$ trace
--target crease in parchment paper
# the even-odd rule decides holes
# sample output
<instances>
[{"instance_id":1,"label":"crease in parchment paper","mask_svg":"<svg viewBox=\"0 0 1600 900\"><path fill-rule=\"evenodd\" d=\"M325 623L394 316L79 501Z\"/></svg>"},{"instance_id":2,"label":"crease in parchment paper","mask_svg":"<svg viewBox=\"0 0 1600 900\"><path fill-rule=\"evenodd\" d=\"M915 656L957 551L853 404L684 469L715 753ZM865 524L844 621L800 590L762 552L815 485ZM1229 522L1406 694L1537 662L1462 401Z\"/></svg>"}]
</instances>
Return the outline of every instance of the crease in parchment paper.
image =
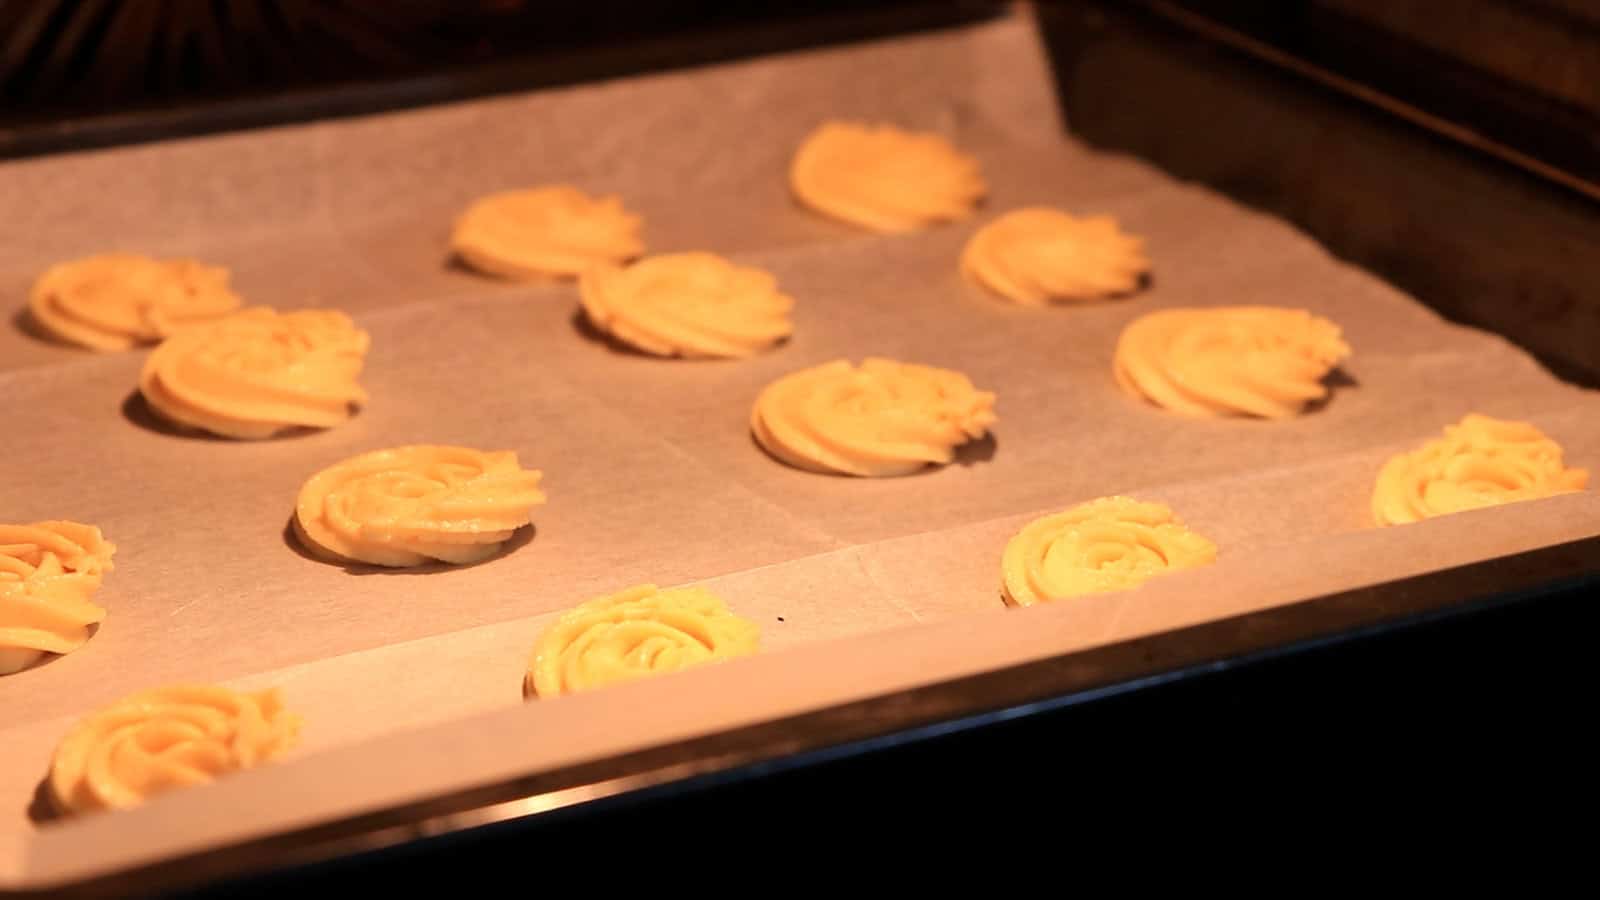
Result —
<instances>
[{"instance_id":1,"label":"crease in parchment paper","mask_svg":"<svg viewBox=\"0 0 1600 900\"><path fill-rule=\"evenodd\" d=\"M907 603L893 586L892 582L885 578L869 554L869 546L855 547L852 555L862 574L877 587L892 604L903 612L911 621L919 623L924 621L923 615L919 614L914 605Z\"/></svg>"}]
</instances>

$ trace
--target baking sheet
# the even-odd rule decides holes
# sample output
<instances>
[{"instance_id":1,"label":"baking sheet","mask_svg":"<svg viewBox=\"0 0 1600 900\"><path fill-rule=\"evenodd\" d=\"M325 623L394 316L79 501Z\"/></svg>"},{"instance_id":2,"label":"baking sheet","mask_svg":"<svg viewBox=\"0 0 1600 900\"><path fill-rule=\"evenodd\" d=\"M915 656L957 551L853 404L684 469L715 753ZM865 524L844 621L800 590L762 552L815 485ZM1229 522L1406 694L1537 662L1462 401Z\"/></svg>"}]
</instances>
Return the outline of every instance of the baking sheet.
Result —
<instances>
[{"instance_id":1,"label":"baking sheet","mask_svg":"<svg viewBox=\"0 0 1600 900\"><path fill-rule=\"evenodd\" d=\"M1588 494L1375 533L1366 513L1371 482L1383 460L1472 411L1533 420L1565 445L1572 463L1600 469L1600 396L1561 383L1499 337L1453 326L1371 276L1341 264L1293 228L1127 159L1093 153L1062 136L1037 35L1023 17L938 34L384 116L0 165L0 291L20 301L32 276L54 259L112 248L195 254L230 266L249 303L345 307L374 337L365 380L374 402L348 425L325 433L252 444L176 436L155 428L131 396L142 354L94 356L0 331L0 385L8 399L0 520L71 518L100 524L120 550L101 597L111 616L85 649L0 683L0 865L37 878L218 839L224 826L261 828L381 795L365 781L329 792L326 777L368 741L441 725L462 740L480 727L541 734L539 751L484 747L494 766L527 766L611 747L592 733L620 700L597 695L521 708L520 675L533 639L553 615L585 598L640 582L705 582L761 627L768 655L749 672L791 673L833 646L855 692L888 689L878 636L911 634L923 664L896 676L927 678L1226 614L1242 603L1275 603L1600 531L1600 505ZM618 352L582 334L570 285L501 285L444 264L449 221L467 200L492 189L555 180L620 194L644 216L651 250L710 249L771 270L797 302L795 338L775 352L744 362L669 361ZM35 831L28 810L54 741L78 714L142 687L188 679L281 685L307 719L301 761L228 785L251 820L184 824L207 800L164 798L143 810ZM298 485L322 466L365 450L420 441L514 450L547 477L535 534L507 556L476 567L418 572L351 571L304 558L283 535ZM959 368L999 396L996 435L947 468L897 480L834 479L788 469L763 456L746 434L750 402L773 377L830 359L872 354ZM1250 303L1302 306L1341 323L1356 353L1328 406L1291 422L1191 421L1147 409L1119 392L1109 374L1114 337L1129 320L1163 306ZM977 219L914 236L869 236L806 214L786 196L787 155L817 121L836 116L879 118L945 131L983 160L993 192ZM1034 515L1119 491L1166 502L1222 547L1222 563L1128 595L1035 612L1000 607L997 562L1007 537ZM1114 216L1146 239L1156 272L1150 289L1127 301L1044 310L1009 307L959 279L955 260L966 237L999 212L1034 202ZM605 741L652 740L842 697L846 685L780 675L721 688L717 670L615 695L664 697L678 732L642 720ZM396 745L370 778L421 791L428 759ZM98 861L60 855L74 834L110 842ZM488 778L462 760L435 778ZM963 648L956 635L991 634L991 649Z\"/></svg>"}]
</instances>

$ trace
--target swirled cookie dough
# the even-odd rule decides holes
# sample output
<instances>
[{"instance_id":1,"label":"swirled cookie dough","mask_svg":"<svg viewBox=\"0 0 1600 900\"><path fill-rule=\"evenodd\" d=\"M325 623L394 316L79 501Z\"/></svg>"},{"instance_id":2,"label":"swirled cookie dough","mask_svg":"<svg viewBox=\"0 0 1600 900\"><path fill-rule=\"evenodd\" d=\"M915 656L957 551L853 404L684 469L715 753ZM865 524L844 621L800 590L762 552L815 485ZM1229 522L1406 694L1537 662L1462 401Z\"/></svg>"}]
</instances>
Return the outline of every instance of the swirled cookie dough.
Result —
<instances>
[{"instance_id":1,"label":"swirled cookie dough","mask_svg":"<svg viewBox=\"0 0 1600 900\"><path fill-rule=\"evenodd\" d=\"M1351 353L1336 324L1302 310L1268 307L1171 308L1138 318L1123 331L1116 348L1114 370L1117 382L1130 393L1166 410L1194 417L1224 416L1291 417L1301 412L1307 404L1327 396L1326 376Z\"/></svg>"},{"instance_id":2,"label":"swirled cookie dough","mask_svg":"<svg viewBox=\"0 0 1600 900\"><path fill-rule=\"evenodd\" d=\"M300 489L293 524L301 543L313 554L338 563L357 562L389 567L410 567L436 562L471 564L490 558L520 528L531 524L531 510L545 501L539 471L523 469L513 451L487 452L455 446L415 445L369 452L343 461L316 474Z\"/></svg>"},{"instance_id":3,"label":"swirled cookie dough","mask_svg":"<svg viewBox=\"0 0 1600 900\"><path fill-rule=\"evenodd\" d=\"M112 558L116 549L95 527L68 521L47 521L24 525L0 525L0 676L28 668L47 654L69 654L88 641L92 627L104 620L107 610L89 600L101 585L104 574L114 569Z\"/></svg>"},{"instance_id":4,"label":"swirled cookie dough","mask_svg":"<svg viewBox=\"0 0 1600 900\"><path fill-rule=\"evenodd\" d=\"M987 191L978 160L961 152L938 134L909 132L891 125L868 125L828 121L806 138L796 153L790 167L790 186L796 198L804 205L824 215L871 230L888 233L910 231L968 216Z\"/></svg>"},{"instance_id":5,"label":"swirled cookie dough","mask_svg":"<svg viewBox=\"0 0 1600 900\"><path fill-rule=\"evenodd\" d=\"M755 440L777 460L807 471L872 477L901 475L952 461L957 446L985 436L996 420L994 393L977 390L965 375L949 370L870 357L858 368L843 359L793 373L770 384L759 396L752 411L751 426Z\"/></svg>"},{"instance_id":6,"label":"swirled cookie dough","mask_svg":"<svg viewBox=\"0 0 1600 900\"><path fill-rule=\"evenodd\" d=\"M736 265L711 253L682 253L649 257L628 267L606 266L591 268L580 277L581 304L587 318L596 328L641 351L662 356L705 357L748 357L771 347L793 332L788 315L794 300L779 291L774 276L757 268Z\"/></svg>"},{"instance_id":7,"label":"swirled cookie dough","mask_svg":"<svg viewBox=\"0 0 1600 900\"><path fill-rule=\"evenodd\" d=\"M184 259L158 260L127 253L109 253L61 263L45 271L34 283L29 298L29 314L38 327L57 339L100 351L117 351L166 338L185 325L213 320L236 311L242 302L230 288L228 270Z\"/></svg>"},{"instance_id":8,"label":"swirled cookie dough","mask_svg":"<svg viewBox=\"0 0 1600 900\"><path fill-rule=\"evenodd\" d=\"M1043 305L1056 301L1100 299L1129 293L1137 289L1150 267L1141 239L1121 232L1115 220L1107 216L1079 218L1051 208L1025 208L1010 212L983 227L970 239L963 252L960 265L963 273L989 290L1022 305Z\"/></svg>"},{"instance_id":9,"label":"swirled cookie dough","mask_svg":"<svg viewBox=\"0 0 1600 900\"><path fill-rule=\"evenodd\" d=\"M525 679L525 693L543 698L592 689L755 653L759 642L759 626L732 613L719 598L701 588L684 588L662 591L653 585L639 585L616 594L587 601L567 613L538 639Z\"/></svg>"},{"instance_id":10,"label":"swirled cookie dough","mask_svg":"<svg viewBox=\"0 0 1600 900\"><path fill-rule=\"evenodd\" d=\"M494 193L473 203L456 221L450 244L457 257L481 273L518 280L546 277L574 277L593 265L621 263L639 256L645 250L640 234L641 218L625 210L619 197L591 197L575 187L561 185Z\"/></svg>"},{"instance_id":11,"label":"swirled cookie dough","mask_svg":"<svg viewBox=\"0 0 1600 900\"><path fill-rule=\"evenodd\" d=\"M1372 500L1373 519L1380 525L1406 524L1441 515L1583 490L1588 482L1588 471L1565 466L1563 448L1532 424L1469 414L1456 424L1446 427L1443 436L1388 461L1378 476Z\"/></svg>"},{"instance_id":12,"label":"swirled cookie dough","mask_svg":"<svg viewBox=\"0 0 1600 900\"><path fill-rule=\"evenodd\" d=\"M84 718L66 735L55 752L48 778L48 792L57 809L72 814L132 807L158 793L204 783L270 761L290 749L298 737L300 718L284 710L278 692L241 693L217 686L181 685L138 692Z\"/></svg>"},{"instance_id":13,"label":"swirled cookie dough","mask_svg":"<svg viewBox=\"0 0 1600 900\"><path fill-rule=\"evenodd\" d=\"M1095 500L1031 522L1006 545L1002 563L1003 596L1007 603L1022 606L1069 597L1130 589L1166 572L1213 564L1218 548L1209 540L1189 530L1167 506L1118 496Z\"/></svg>"},{"instance_id":14,"label":"swirled cookie dough","mask_svg":"<svg viewBox=\"0 0 1600 900\"><path fill-rule=\"evenodd\" d=\"M140 377L140 392L153 412L176 425L240 439L262 439L295 428L331 428L349 420L353 410L367 401L367 394L357 382L371 340L341 311L311 310L281 313L256 307L206 325L188 328L161 343L147 358Z\"/></svg>"}]
</instances>

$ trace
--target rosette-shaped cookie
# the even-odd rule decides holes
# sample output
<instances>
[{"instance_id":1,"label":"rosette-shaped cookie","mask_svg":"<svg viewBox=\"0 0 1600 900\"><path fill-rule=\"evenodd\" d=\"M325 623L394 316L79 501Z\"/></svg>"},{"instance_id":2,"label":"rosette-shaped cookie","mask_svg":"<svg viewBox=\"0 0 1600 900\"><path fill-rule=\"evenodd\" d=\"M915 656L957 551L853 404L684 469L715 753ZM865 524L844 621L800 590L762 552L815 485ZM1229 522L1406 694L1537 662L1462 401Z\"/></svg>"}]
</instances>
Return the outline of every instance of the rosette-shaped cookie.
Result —
<instances>
[{"instance_id":1,"label":"rosette-shaped cookie","mask_svg":"<svg viewBox=\"0 0 1600 900\"><path fill-rule=\"evenodd\" d=\"M185 325L212 320L236 311L242 300L230 290L228 270L188 260L158 260L127 253L111 253L65 262L51 267L37 279L30 292L29 309L32 319L42 330L59 339L99 351L125 350L137 344L159 341Z\"/></svg>"},{"instance_id":2,"label":"rosette-shaped cookie","mask_svg":"<svg viewBox=\"0 0 1600 900\"><path fill-rule=\"evenodd\" d=\"M186 328L163 342L148 356L140 377L140 392L153 412L179 426L239 439L262 439L290 429L334 427L350 419L353 409L366 402L367 395L357 382L371 338L343 313L332 310L305 310L280 314L268 308L253 308L212 323Z\"/></svg>"},{"instance_id":3,"label":"rosette-shaped cookie","mask_svg":"<svg viewBox=\"0 0 1600 900\"><path fill-rule=\"evenodd\" d=\"M293 525L302 544L315 555L340 563L356 562L391 567L411 567L436 562L471 564L490 558L518 529L531 523L531 509L546 500L540 489L541 471L522 469L514 451L487 452L455 446L415 445L369 452L346 460L315 474L300 490Z\"/></svg>"},{"instance_id":4,"label":"rosette-shaped cookie","mask_svg":"<svg viewBox=\"0 0 1600 900\"><path fill-rule=\"evenodd\" d=\"M1169 411L1190 416L1252 416L1281 419L1299 414L1308 403L1327 396L1326 375L1351 353L1336 324L1302 310L1267 307L1222 307L1199 309L1167 309L1137 319L1123 331L1116 348L1114 367L1117 382L1127 391Z\"/></svg>"},{"instance_id":5,"label":"rosette-shaped cookie","mask_svg":"<svg viewBox=\"0 0 1600 900\"><path fill-rule=\"evenodd\" d=\"M641 218L626 211L618 197L593 198L576 188L562 185L494 193L473 203L456 221L451 241L452 251L463 261L480 272L504 278L521 280L542 277L572 277L594 265L620 263L641 255L644 248L640 236Z\"/></svg>"},{"instance_id":6,"label":"rosette-shaped cookie","mask_svg":"<svg viewBox=\"0 0 1600 900\"><path fill-rule=\"evenodd\" d=\"M97 527L66 521L47 521L24 525L0 525L0 676L26 669L47 654L67 654L81 647L88 639L92 627L105 619L105 609L89 601L113 566L114 544L106 541Z\"/></svg>"},{"instance_id":7,"label":"rosette-shaped cookie","mask_svg":"<svg viewBox=\"0 0 1600 900\"><path fill-rule=\"evenodd\" d=\"M960 261L963 274L1003 297L1024 305L1044 305L1053 301L1088 300L1110 297L1134 291L1150 267L1141 239L1124 233L1110 216L1076 217L1051 208L1026 208L1010 212L980 229L967 243Z\"/></svg>"},{"instance_id":8,"label":"rosette-shaped cookie","mask_svg":"<svg viewBox=\"0 0 1600 900\"><path fill-rule=\"evenodd\" d=\"M270 761L286 752L298 737L300 718L284 710L276 690L245 694L216 686L180 685L138 692L84 718L65 736L54 754L48 778L49 795L61 812L73 814L132 807L161 792L203 783Z\"/></svg>"},{"instance_id":9,"label":"rosette-shaped cookie","mask_svg":"<svg viewBox=\"0 0 1600 900\"><path fill-rule=\"evenodd\" d=\"M790 186L799 202L829 217L879 232L905 232L968 216L987 190L978 160L957 150L942 135L910 132L888 125L871 126L841 122L824 123L803 141L790 166Z\"/></svg>"},{"instance_id":10,"label":"rosette-shaped cookie","mask_svg":"<svg viewBox=\"0 0 1600 900\"><path fill-rule=\"evenodd\" d=\"M1002 561L1003 596L1009 604L1024 606L1068 597L1132 589L1152 577L1172 571L1213 564L1218 550L1211 541L1190 531L1167 506L1118 496L1098 499L1031 522L1007 544Z\"/></svg>"},{"instance_id":11,"label":"rosette-shaped cookie","mask_svg":"<svg viewBox=\"0 0 1600 900\"><path fill-rule=\"evenodd\" d=\"M1582 490L1588 483L1587 470L1565 467L1563 448L1532 424L1469 414L1458 423L1445 428L1443 437L1426 443L1416 450L1395 456L1380 470L1372 500L1373 518L1381 525L1405 524L1441 515Z\"/></svg>"},{"instance_id":12,"label":"rosette-shaped cookie","mask_svg":"<svg viewBox=\"0 0 1600 900\"><path fill-rule=\"evenodd\" d=\"M778 290L776 279L764 270L737 265L711 253L682 253L649 257L628 267L604 266L589 269L580 277L580 298L586 317L596 328L641 351L662 356L705 357L749 357L772 346L793 332L788 316L794 300Z\"/></svg>"},{"instance_id":13,"label":"rosette-shaped cookie","mask_svg":"<svg viewBox=\"0 0 1600 900\"><path fill-rule=\"evenodd\" d=\"M581 691L755 653L759 642L759 626L730 612L721 600L700 587L661 591L654 585L640 585L610 596L589 600L565 614L538 639L525 680L525 693L543 698Z\"/></svg>"},{"instance_id":14,"label":"rosette-shaped cookie","mask_svg":"<svg viewBox=\"0 0 1600 900\"><path fill-rule=\"evenodd\" d=\"M843 359L793 373L773 382L757 397L750 424L756 441L780 462L808 471L872 477L910 474L929 465L950 463L956 446L984 436L996 419L994 393L976 390L966 375L949 370L870 357L858 369Z\"/></svg>"}]
</instances>

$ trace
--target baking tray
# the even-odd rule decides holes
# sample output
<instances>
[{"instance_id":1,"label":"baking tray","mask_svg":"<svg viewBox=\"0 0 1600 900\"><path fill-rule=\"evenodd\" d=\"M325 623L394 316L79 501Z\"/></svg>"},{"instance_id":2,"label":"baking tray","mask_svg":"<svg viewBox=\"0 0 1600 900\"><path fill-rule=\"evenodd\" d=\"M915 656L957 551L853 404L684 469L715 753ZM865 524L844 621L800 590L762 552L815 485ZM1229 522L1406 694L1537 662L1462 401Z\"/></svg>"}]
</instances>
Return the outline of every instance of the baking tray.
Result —
<instances>
[{"instance_id":1,"label":"baking tray","mask_svg":"<svg viewBox=\"0 0 1600 900\"><path fill-rule=\"evenodd\" d=\"M1035 25L1025 17L935 36L337 124L20 163L3 173L33 213L6 245L8 286L23 284L43 258L136 232L140 214L181 184L194 202L165 216L167 246L208 249L234 266L252 299L336 296L378 335L370 382L376 397L470 396L486 370L409 372L394 364L444 338L471 343L511 389L450 426L465 437L494 438L496 419L548 422L577 407L596 409L592 431L621 449L560 459L570 497L609 504L657 485L607 483L621 460L644 473L663 446L628 450L623 426L646 415L627 403L639 377L731 379L741 393L830 349L855 348L864 325L898 348L948 354L1002 389L1002 426L991 458L892 484L819 480L778 469L733 433L697 444L681 423L743 418L744 407L712 392L666 422L668 459L706 454L787 524L751 531L739 566L693 553L744 524L716 511L751 499L712 479L687 482L717 502L673 520L671 560L595 555L600 542L563 544L559 518L495 567L418 576L354 576L294 558L259 537L281 531L287 503L276 495L318 465L309 456L430 427L394 403L328 435L247 448L181 440L120 418L136 358L72 358L32 342L3 344L26 427L8 443L40 464L25 490L8 482L4 498L22 508L70 502L99 512L126 554L110 590L162 599L111 607L123 636L108 626L85 651L7 684L2 708L27 710L24 726L5 729L15 758L39 758L73 714L136 685L95 683L95 658L135 681L208 676L242 684L280 683L310 720L353 728L287 762L118 814L22 832L4 875L91 890L199 878L543 810L968 711L1122 683L1133 677L1460 604L1464 582L1495 595L1594 573L1598 513L1592 496L1568 497L1379 532L1360 518L1375 464L1476 404L1516 401L1582 460L1595 455L1593 395L1565 386L1505 341L1447 325L1411 300L1336 261L1289 228L1131 162L1064 142ZM851 235L795 212L781 190L782 163L794 140L820 116L885 115L954 132L990 165L997 209L1044 199L1114 212L1151 237L1159 276L1147 297L1065 318L1087 355L1136 312L1183 297L1293 292L1351 327L1361 387L1343 389L1326 415L1356 415L1377 433L1349 434L1319 418L1218 454L1179 453L1187 467L1141 483L1126 469L1096 479L1168 500L1225 544L1220 565L1124 596L1017 612L1000 609L994 583L998 548L1021 521L1083 495L1091 484L1064 475L1040 485L996 480L1000 464L1070 458L1040 424L1007 417L1004 403L1038 396L996 362L1034 328L1027 319L991 319L995 340L957 348L974 317L1013 315L953 277L961 227L902 242ZM707 244L773 268L813 310L795 343L771 359L716 370L617 356L572 334L570 292L486 285L440 267L439 242L449 211L494 179L531 173L463 165L461 142L469 137L530 168L555 169L580 145L600 164L570 177L615 184L647 213L656 247ZM795 622L792 630L767 622L771 654L556 703L520 707L514 686L533 634L558 609L646 573L664 583L706 580L744 612ZM226 450L241 476L212 496L249 513L208 523L225 538L333 589L317 629L272 614L294 612L251 592L259 567L129 552L175 530L134 502L170 494L177 474ZM638 145L695 175L673 189L715 192L723 176L764 184L720 212L716 235L642 174L629 190L620 167ZM686 98L767 122L772 140L720 157L727 135L668 140L668 98ZM46 458L63 432L103 455L113 449L141 491L118 498L61 492L83 460ZM912 529L861 504L908 485L929 504ZM557 151L529 166L527 123L622 122L622 136L570 125L539 136ZM1380 386L1415 379L1435 389L1385 408ZM115 182L132 195L91 220L100 186ZM373 619L371 603L407 596L404 622ZM1126 399L1087 389L1082 421ZM413 188L400 203L375 184L399 171ZM1494 376L1465 380L1450 366L1464 355ZM1290 489L1310 493L1304 507L1267 514ZM1140 436L1171 435L1172 422L1149 412ZM594 574L548 569L585 551ZM230 602L198 627L182 614ZM162 642L162 659L139 658L140 643ZM499 347L494 335L547 336ZM1272 464L1296 453L1309 461L1299 469ZM927 312L905 298L943 297Z\"/></svg>"},{"instance_id":2,"label":"baking tray","mask_svg":"<svg viewBox=\"0 0 1600 900\"><path fill-rule=\"evenodd\" d=\"M1600 304L1589 287L1600 275L1600 255L1591 251L1600 225L1600 184L1581 148L1594 142L1600 123L1580 106L1554 107L1546 92L1514 89L1493 64L1508 57L1534 61L1559 52L1549 41L1595 41L1583 28L1562 29L1564 14L1544 4L1486 4L1474 22L1523 19L1513 38L1493 42L1494 54L1445 58L1394 30L1375 29L1367 20L1406 19L1405 11L1375 0L1276 4L1245 0L1147 0L1118 4L1067 0L1038 5L1061 101L1074 135L1094 146L1138 156L1181 178L1192 179L1298 225L1341 258L1374 272L1453 320L1506 335L1568 381L1600 387ZM1522 77L1540 83L1557 73L1529 61Z\"/></svg>"}]
</instances>

